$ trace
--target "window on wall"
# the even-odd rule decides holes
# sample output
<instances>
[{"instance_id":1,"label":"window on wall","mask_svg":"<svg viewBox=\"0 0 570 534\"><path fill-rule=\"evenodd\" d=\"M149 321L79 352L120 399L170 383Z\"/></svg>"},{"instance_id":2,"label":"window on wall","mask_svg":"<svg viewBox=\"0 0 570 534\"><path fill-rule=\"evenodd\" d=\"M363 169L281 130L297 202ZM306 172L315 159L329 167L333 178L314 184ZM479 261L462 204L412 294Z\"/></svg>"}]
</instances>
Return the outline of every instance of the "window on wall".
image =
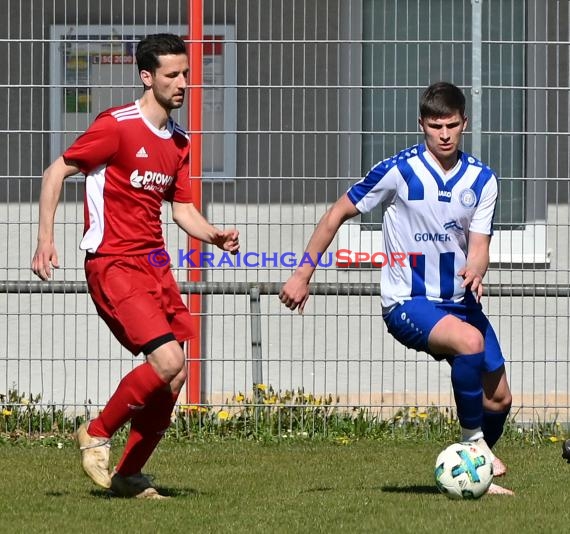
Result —
<instances>
[{"instance_id":1,"label":"window on wall","mask_svg":"<svg viewBox=\"0 0 570 534\"><path fill-rule=\"evenodd\" d=\"M472 0L422 0L402 2L395 0L363 0L363 95L362 176L375 163L421 140L418 127L418 103L422 90L434 81L445 80L460 86L466 94L468 117L471 109ZM524 87L525 79L525 1L508 0L500 2L487 2L483 12L482 83L484 88L482 106L482 154L474 154L493 168L500 178L500 189L495 221L497 228L522 228L526 222L524 178L524 137L521 133L525 124ZM380 210L362 217L362 223L370 229L381 228ZM463 149L471 152L471 137L469 128L464 136Z\"/></svg>"}]
</instances>

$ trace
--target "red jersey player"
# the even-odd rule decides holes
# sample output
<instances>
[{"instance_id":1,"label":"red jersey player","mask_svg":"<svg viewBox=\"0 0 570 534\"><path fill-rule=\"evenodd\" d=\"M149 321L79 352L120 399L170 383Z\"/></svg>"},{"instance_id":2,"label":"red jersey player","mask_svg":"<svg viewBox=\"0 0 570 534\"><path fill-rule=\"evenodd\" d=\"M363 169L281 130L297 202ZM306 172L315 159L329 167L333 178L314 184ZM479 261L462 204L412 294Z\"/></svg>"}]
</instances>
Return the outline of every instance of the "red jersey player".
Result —
<instances>
[{"instance_id":1,"label":"red jersey player","mask_svg":"<svg viewBox=\"0 0 570 534\"><path fill-rule=\"evenodd\" d=\"M179 37L169 34L155 34L142 39L137 47L136 58L144 93L136 102L102 112L83 135L44 171L40 199L38 241L32 264L32 271L44 281L51 277L51 268L59 266L54 240L54 217L64 179L79 172L85 174L85 229L80 248L86 251L85 270L89 291L99 314L120 342L135 355L142 352L147 360L125 376L99 416L78 428L77 441L82 453L82 467L95 483L121 496L159 499L163 498L141 471L169 425L173 407L186 378L185 358L181 343L193 337L189 313L183 302L169 265L157 266L158 261L150 261L153 251L164 249L160 215L163 200L171 202L174 221L189 235L233 253L239 250L238 232L234 229L222 231L208 223L192 203L188 171L188 137L170 116L171 111L183 105L189 68L185 45ZM109 472L110 439L127 420L131 423L129 437L122 457L113 472Z\"/></svg>"}]
</instances>

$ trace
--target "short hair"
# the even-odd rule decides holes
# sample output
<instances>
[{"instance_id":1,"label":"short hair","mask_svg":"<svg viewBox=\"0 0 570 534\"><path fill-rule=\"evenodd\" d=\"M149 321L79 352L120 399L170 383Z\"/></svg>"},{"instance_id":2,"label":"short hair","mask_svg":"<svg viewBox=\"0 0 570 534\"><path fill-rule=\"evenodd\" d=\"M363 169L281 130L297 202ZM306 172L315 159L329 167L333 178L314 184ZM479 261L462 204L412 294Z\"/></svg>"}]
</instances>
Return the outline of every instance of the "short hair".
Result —
<instances>
[{"instance_id":1,"label":"short hair","mask_svg":"<svg viewBox=\"0 0 570 534\"><path fill-rule=\"evenodd\" d=\"M159 56L166 55L170 55L187 54L186 46L183 40L177 35L166 33L159 33L146 36L138 44L136 50L136 59L139 73L144 70L154 73L160 65Z\"/></svg>"},{"instance_id":2,"label":"short hair","mask_svg":"<svg viewBox=\"0 0 570 534\"><path fill-rule=\"evenodd\" d=\"M421 97L419 106L420 116L422 118L432 117L437 118L444 117L459 112L463 118L465 114L465 97L462 91L456 86L447 82L436 82L426 89Z\"/></svg>"}]
</instances>

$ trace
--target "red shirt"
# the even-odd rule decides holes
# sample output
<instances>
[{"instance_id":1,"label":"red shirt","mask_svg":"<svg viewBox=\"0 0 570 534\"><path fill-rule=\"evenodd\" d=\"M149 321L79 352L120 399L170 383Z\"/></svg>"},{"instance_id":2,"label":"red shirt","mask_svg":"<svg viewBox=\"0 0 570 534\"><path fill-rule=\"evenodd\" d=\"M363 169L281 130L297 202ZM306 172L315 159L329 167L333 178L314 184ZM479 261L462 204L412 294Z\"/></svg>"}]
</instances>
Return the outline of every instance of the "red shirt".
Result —
<instances>
[{"instance_id":1,"label":"red shirt","mask_svg":"<svg viewBox=\"0 0 570 534\"><path fill-rule=\"evenodd\" d=\"M161 208L163 200L188 203L192 201L188 169L189 147L187 133L170 118L166 130L158 130L142 116L137 102L103 111L93 123L72 145L63 155L66 160L75 164L86 175L84 208L85 216L84 235L80 245L81 249L100 255L140 255L165 246L162 233Z\"/></svg>"}]
</instances>

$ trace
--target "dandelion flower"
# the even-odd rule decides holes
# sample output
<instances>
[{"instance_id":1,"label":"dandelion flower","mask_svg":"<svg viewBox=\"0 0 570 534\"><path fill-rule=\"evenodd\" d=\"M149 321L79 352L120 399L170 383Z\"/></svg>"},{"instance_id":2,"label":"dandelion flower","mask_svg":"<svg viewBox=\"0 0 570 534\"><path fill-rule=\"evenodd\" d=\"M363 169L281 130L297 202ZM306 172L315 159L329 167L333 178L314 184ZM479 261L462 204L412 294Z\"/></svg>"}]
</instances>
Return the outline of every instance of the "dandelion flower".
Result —
<instances>
[{"instance_id":1,"label":"dandelion flower","mask_svg":"<svg viewBox=\"0 0 570 534\"><path fill-rule=\"evenodd\" d=\"M12 413L12 411L4 408L2 411L2 415L5 416L10 416Z\"/></svg>"},{"instance_id":2,"label":"dandelion flower","mask_svg":"<svg viewBox=\"0 0 570 534\"><path fill-rule=\"evenodd\" d=\"M256 384L255 388L256 387L259 391L266 391L267 387L265 384L259 383L261 384Z\"/></svg>"},{"instance_id":3,"label":"dandelion flower","mask_svg":"<svg viewBox=\"0 0 570 534\"><path fill-rule=\"evenodd\" d=\"M548 438L550 442L555 443L559 441L559 440L556 436L552 436Z\"/></svg>"},{"instance_id":4,"label":"dandelion flower","mask_svg":"<svg viewBox=\"0 0 570 534\"><path fill-rule=\"evenodd\" d=\"M222 410L218 413L218 419L224 421L228 419L230 414L229 413L228 411Z\"/></svg>"},{"instance_id":5,"label":"dandelion flower","mask_svg":"<svg viewBox=\"0 0 570 534\"><path fill-rule=\"evenodd\" d=\"M244 400L244 395L240 394L237 394L235 398L236 402L243 402Z\"/></svg>"}]
</instances>

